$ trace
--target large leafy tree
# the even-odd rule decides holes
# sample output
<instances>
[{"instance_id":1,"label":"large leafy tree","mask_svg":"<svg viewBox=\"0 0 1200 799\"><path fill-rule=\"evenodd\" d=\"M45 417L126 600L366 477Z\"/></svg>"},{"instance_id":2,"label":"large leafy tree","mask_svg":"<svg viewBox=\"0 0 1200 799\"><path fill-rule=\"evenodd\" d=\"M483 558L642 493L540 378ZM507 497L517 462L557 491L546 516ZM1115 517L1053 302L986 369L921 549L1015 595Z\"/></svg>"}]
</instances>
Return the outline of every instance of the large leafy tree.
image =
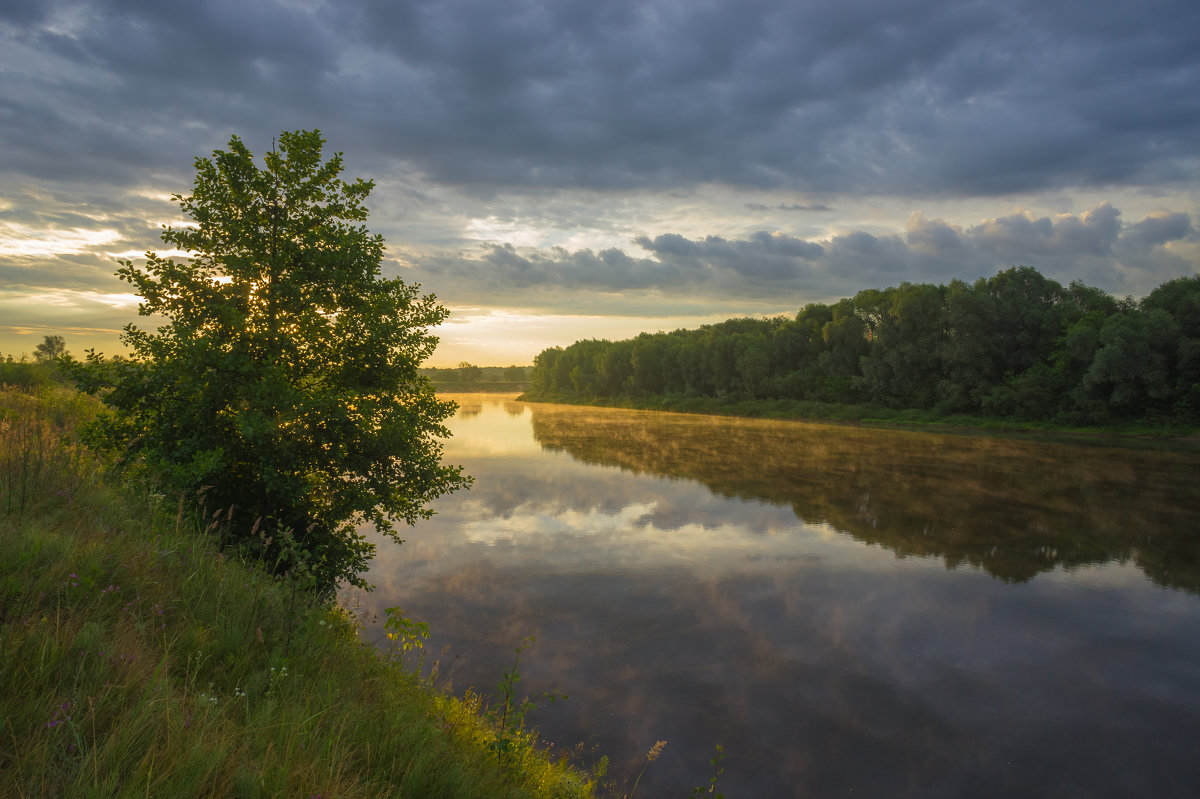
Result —
<instances>
[{"instance_id":1,"label":"large leafy tree","mask_svg":"<svg viewBox=\"0 0 1200 799\"><path fill-rule=\"evenodd\" d=\"M442 424L456 406L438 399L418 368L438 341L428 332L448 315L432 295L420 296L418 286L380 276L384 241L363 226L371 180L343 181L341 153L323 158L323 139L317 131L283 132L261 166L237 136L210 158L198 158L192 194L174 197L192 223L164 229L162 240L191 255L177 260L148 252L144 265L124 260L117 274L141 295L140 314L167 320L155 331L127 325L123 338L133 357L113 363L91 354L87 386L112 388L103 398L113 411L98 430L96 440L143 464L173 492L203 492L208 510L223 509L228 535L260 550L278 568L292 568L301 560L324 591L343 581L359 584L373 547L357 529L365 521L400 541L395 524L429 516L427 502L466 483L458 468L441 464Z\"/></svg>"}]
</instances>

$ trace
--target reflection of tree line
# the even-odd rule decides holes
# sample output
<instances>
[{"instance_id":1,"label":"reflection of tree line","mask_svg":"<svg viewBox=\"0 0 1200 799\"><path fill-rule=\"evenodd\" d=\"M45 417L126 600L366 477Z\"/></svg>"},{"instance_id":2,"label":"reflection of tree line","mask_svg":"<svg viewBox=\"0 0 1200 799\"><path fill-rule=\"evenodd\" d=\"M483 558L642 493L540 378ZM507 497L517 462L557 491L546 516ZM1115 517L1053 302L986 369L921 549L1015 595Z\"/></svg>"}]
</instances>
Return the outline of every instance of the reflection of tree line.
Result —
<instances>
[{"instance_id":1,"label":"reflection of tree line","mask_svg":"<svg viewBox=\"0 0 1200 799\"><path fill-rule=\"evenodd\" d=\"M478 417L483 413L484 403L479 393L441 393L438 398L452 400L458 404L458 416L466 419ZM522 403L507 401L501 403L506 414L510 416L518 417L524 414L526 406Z\"/></svg>"},{"instance_id":2,"label":"reflection of tree line","mask_svg":"<svg viewBox=\"0 0 1200 799\"><path fill-rule=\"evenodd\" d=\"M1163 452L750 420L737 421L678 415L612 411L595 412L551 406L531 406L534 438L545 449L565 451L579 461L698 481L718 495L790 505L798 517L808 523L826 522L864 542L886 547L899 555L940 556L950 568L967 562L1005 581L1022 582L1052 568L1132 560L1157 583L1200 592L1200 537L1195 536L1195 519L1200 508L1199 453Z\"/></svg>"}]
</instances>

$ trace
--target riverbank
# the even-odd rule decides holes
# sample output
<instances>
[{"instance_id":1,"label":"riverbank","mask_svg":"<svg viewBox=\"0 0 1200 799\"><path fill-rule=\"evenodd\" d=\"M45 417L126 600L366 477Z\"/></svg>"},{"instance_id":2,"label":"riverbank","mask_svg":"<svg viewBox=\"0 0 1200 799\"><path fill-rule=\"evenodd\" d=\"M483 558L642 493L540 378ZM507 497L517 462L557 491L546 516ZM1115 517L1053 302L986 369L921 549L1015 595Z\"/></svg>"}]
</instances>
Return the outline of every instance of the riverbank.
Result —
<instances>
[{"instance_id":1,"label":"riverbank","mask_svg":"<svg viewBox=\"0 0 1200 799\"><path fill-rule=\"evenodd\" d=\"M1096 441L1127 446L1155 446L1164 444L1200 447L1200 428L1165 424L1157 426L1145 423L1102 427L1069 427L1043 422L1023 422L965 415L939 416L933 412L914 409L899 410L873 405L850 405L783 399L765 400L695 397L589 398L527 392L516 397L519 401L697 414L858 425L866 427L911 429L931 432L1085 442Z\"/></svg>"},{"instance_id":2,"label":"riverbank","mask_svg":"<svg viewBox=\"0 0 1200 799\"><path fill-rule=\"evenodd\" d=\"M545 754L527 729L499 729L484 719L478 694L459 701L416 676L404 660L384 658L358 635L361 623L352 612L308 599L292 585L216 549L212 531L220 528L221 510L194 521L187 505L111 483L104 468L74 441L75 422L92 411L87 398L66 390L26 393L0 389L0 652L0 795L30 797L140 795L183 797L268 796L291 797L580 797L593 795L592 779Z\"/></svg>"}]
</instances>

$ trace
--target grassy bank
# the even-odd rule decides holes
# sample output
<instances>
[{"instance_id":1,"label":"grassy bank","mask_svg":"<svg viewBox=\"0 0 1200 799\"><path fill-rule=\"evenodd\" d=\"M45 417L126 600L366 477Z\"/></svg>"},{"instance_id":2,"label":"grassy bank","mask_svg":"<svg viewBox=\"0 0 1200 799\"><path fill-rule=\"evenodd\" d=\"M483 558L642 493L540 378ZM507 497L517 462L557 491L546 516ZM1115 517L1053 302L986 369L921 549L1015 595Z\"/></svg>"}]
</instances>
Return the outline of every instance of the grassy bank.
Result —
<instances>
[{"instance_id":1,"label":"grassy bank","mask_svg":"<svg viewBox=\"0 0 1200 799\"><path fill-rule=\"evenodd\" d=\"M529 730L498 730L483 718L478 697L459 700L435 691L397 660L385 658L359 638L355 619L335 607L310 601L287 584L219 551L202 528L220 521L211 515L201 521L181 504L110 483L101 465L74 442L73 425L90 411L88 400L60 388L34 394L0 389L0 728L0 796L11 797L390 797L547 797L592 795L590 779L539 751Z\"/></svg>"},{"instance_id":2,"label":"grassy bank","mask_svg":"<svg viewBox=\"0 0 1200 799\"><path fill-rule=\"evenodd\" d=\"M1103 427L1067 427L1046 422L1015 421L959 414L944 416L928 410L887 408L882 406L861 404L840 404L784 399L766 400L702 397L581 398L576 396L552 395L528 392L517 397L520 401L545 402L578 405L786 420L832 422L891 428L900 427L941 432L983 433L990 435L1048 437L1074 440L1099 438L1124 440L1131 443L1143 440L1196 442L1200 432L1194 427L1183 427L1176 424L1147 422Z\"/></svg>"}]
</instances>

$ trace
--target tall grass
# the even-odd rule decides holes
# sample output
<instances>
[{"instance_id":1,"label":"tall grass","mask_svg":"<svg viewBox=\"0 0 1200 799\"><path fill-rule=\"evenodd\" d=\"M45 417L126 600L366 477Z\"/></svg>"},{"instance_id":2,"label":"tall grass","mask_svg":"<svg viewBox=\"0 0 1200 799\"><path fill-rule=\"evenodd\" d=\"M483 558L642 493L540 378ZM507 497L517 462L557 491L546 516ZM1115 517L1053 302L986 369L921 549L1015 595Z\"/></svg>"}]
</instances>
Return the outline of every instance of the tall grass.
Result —
<instances>
[{"instance_id":1,"label":"tall grass","mask_svg":"<svg viewBox=\"0 0 1200 799\"><path fill-rule=\"evenodd\" d=\"M288 586L216 548L212 538L174 502L107 483L102 468L74 441L73 422L91 412L86 400L64 390L34 394L0 389L0 724L0 797L421 797L590 796L592 779L538 751L530 731L500 731L513 754L500 765L494 756L498 731L483 720L477 695L461 700L435 692L416 675L382 658L359 638L356 620L340 609L293 595Z\"/></svg>"},{"instance_id":2,"label":"tall grass","mask_svg":"<svg viewBox=\"0 0 1200 799\"><path fill-rule=\"evenodd\" d=\"M0 404L0 515L20 514L37 498L65 500L69 506L75 492L93 483L98 474L94 461L86 455L73 434L76 424L94 414L94 404L86 397L63 387L39 386L26 391L0 387L3 400Z\"/></svg>"}]
</instances>

